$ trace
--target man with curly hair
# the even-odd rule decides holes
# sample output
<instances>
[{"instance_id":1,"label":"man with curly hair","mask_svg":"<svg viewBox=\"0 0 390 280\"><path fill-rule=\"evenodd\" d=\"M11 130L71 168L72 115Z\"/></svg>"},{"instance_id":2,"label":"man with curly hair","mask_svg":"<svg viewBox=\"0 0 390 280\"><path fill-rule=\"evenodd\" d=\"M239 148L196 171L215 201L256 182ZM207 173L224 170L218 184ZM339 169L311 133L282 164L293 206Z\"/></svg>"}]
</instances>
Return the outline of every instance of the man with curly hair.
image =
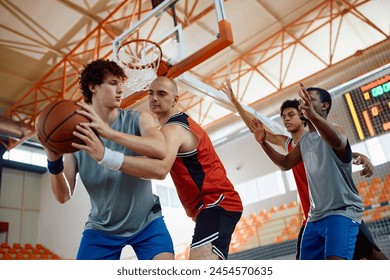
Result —
<instances>
[{"instance_id":1,"label":"man with curly hair","mask_svg":"<svg viewBox=\"0 0 390 280\"><path fill-rule=\"evenodd\" d=\"M123 84L127 77L121 68L113 61L98 59L86 65L82 71L79 80L80 87L85 103L78 103L84 109L77 112L90 118L91 123L82 123L78 125L74 135L80 138L85 144L71 144L80 150L72 154L63 155L47 149L48 167L51 177L52 189L56 198L60 203L64 203L71 199L76 186L76 178L77 172L90 197L91 207L77 254L77 259L119 259L123 248L127 245L131 245L139 259L174 259L173 250L173 243L162 216L160 203L158 197L153 194L150 180L141 179L121 169L123 163L128 157L141 154L149 157L163 159L166 154L166 147L164 137L159 130L151 113L120 109L123 89Z\"/></svg>"}]
</instances>

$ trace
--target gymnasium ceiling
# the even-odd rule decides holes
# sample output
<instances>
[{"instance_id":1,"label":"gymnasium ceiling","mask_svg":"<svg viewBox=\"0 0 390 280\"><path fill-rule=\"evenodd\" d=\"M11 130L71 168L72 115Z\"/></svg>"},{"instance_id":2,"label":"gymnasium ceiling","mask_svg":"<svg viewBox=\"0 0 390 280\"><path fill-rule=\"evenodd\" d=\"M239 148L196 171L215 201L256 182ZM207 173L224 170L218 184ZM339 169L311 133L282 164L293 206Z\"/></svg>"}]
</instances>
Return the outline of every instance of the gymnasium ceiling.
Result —
<instances>
[{"instance_id":1,"label":"gymnasium ceiling","mask_svg":"<svg viewBox=\"0 0 390 280\"><path fill-rule=\"evenodd\" d=\"M224 0L223 4L227 22L231 24L234 43L187 72L204 84L218 90L225 77L229 75L237 95L241 102L267 114L276 113L279 102L295 92L296 81L309 79L336 68L344 72L342 65L352 59L361 60L371 52L379 54L379 58L367 67L344 76L345 81L389 63L390 1L383 0ZM48 101L60 98L80 99L77 87L77 72L83 64L97 57L111 58L112 41L152 10L152 0L36 0L0 0L0 107L2 144L9 149L34 136L33 126L39 112ZM181 109L186 111L211 133L238 121L231 107L221 104L221 96L206 96L200 93L203 89L196 90L183 86L181 90ZM189 31L193 44L197 44L198 35L204 33L215 35L215 12L212 0L178 0L175 5L175 19L183 25L184 32ZM155 25L147 30L141 28L135 36L152 38L158 35L162 26L156 16ZM131 106L145 110L145 102L142 100ZM173 17L171 10L167 14Z\"/></svg>"}]
</instances>

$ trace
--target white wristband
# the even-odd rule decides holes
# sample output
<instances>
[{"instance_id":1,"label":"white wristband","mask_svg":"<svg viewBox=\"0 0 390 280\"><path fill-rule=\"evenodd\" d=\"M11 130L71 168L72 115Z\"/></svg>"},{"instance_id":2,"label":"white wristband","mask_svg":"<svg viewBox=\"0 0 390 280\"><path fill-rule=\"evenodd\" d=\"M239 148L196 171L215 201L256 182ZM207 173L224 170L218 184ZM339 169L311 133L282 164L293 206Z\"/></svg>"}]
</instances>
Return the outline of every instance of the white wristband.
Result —
<instances>
[{"instance_id":1,"label":"white wristband","mask_svg":"<svg viewBox=\"0 0 390 280\"><path fill-rule=\"evenodd\" d=\"M119 170L123 163L124 159L124 154L120 153L121 152L114 151L106 147L105 146L105 151L102 160L97 163L99 164L109 168L113 170Z\"/></svg>"}]
</instances>

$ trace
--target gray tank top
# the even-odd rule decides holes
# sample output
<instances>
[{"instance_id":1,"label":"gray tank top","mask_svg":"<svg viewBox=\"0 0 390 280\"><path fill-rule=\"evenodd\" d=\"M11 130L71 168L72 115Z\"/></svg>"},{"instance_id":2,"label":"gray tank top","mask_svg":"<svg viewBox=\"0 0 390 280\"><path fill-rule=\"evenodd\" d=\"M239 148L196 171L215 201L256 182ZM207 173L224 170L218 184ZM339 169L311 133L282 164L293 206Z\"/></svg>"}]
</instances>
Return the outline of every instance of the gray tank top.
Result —
<instances>
[{"instance_id":1,"label":"gray tank top","mask_svg":"<svg viewBox=\"0 0 390 280\"><path fill-rule=\"evenodd\" d=\"M309 186L310 204L311 203L308 220L309 222L318 220L330 215L342 215L350 218L356 222L361 224L361 218L363 211L363 204L356 187L352 179L352 168L351 163L344 163L340 160L331 147L324 141L321 138L317 131L313 132L307 132L300 138L300 148L306 171Z\"/></svg>"},{"instance_id":2,"label":"gray tank top","mask_svg":"<svg viewBox=\"0 0 390 280\"><path fill-rule=\"evenodd\" d=\"M91 157L85 152L79 151L74 153L77 162L79 175L90 197L91 207L85 229L96 229L113 235L127 237L132 235L143 229L149 222L161 216L161 209L158 197L152 193L151 181L142 179L128 175L120 171L111 170L100 165ZM120 110L117 117L111 126L112 129L134 135L140 135L139 126L139 112L130 110ZM120 145L102 138L104 145L113 150L118 151L127 155L137 155L132 151Z\"/></svg>"}]
</instances>

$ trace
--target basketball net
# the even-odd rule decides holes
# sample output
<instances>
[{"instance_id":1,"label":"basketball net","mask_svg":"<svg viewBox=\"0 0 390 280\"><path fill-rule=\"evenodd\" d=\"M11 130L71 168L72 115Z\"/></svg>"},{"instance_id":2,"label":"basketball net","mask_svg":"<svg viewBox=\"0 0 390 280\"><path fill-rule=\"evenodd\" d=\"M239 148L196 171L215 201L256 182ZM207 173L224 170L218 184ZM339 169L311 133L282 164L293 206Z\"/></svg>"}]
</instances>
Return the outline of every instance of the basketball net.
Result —
<instances>
[{"instance_id":1,"label":"basketball net","mask_svg":"<svg viewBox=\"0 0 390 280\"><path fill-rule=\"evenodd\" d=\"M157 69L159 68L160 60L162 56L162 52L160 46L155 42L144 39L135 39L137 40L132 40L124 44L118 49L117 56L117 61L119 65L124 71L128 79L124 88L123 98L124 98L135 92L147 90L150 84L157 76Z\"/></svg>"}]
</instances>

